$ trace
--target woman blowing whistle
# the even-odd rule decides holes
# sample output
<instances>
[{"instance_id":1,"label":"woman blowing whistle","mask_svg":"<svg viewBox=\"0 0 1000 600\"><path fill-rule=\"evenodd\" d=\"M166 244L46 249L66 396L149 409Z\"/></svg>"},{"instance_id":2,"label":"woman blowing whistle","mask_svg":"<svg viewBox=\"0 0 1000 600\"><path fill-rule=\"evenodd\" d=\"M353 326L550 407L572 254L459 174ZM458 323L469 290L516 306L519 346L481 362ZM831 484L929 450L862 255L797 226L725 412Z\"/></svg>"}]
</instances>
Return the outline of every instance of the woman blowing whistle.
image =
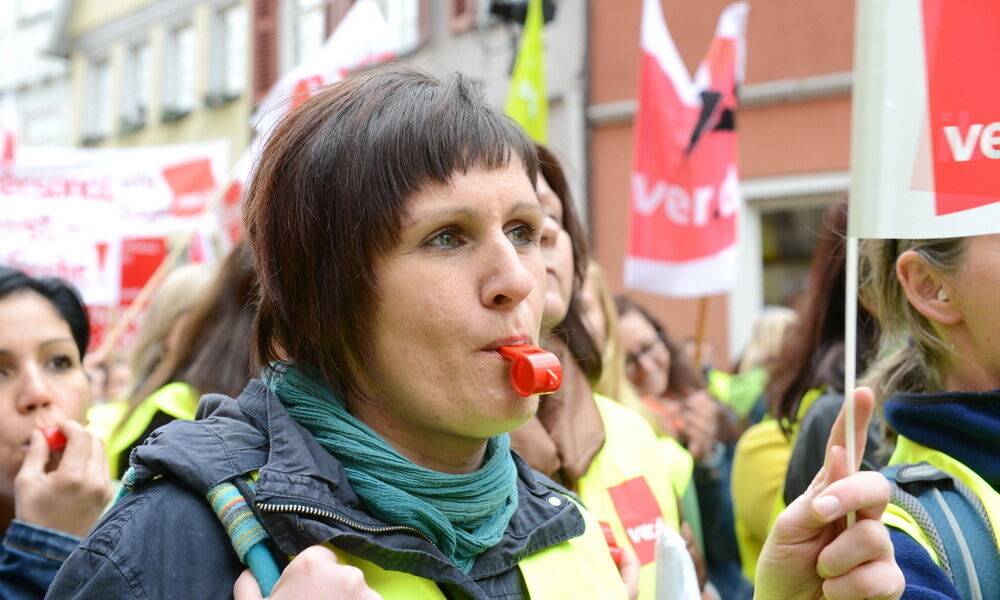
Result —
<instances>
[{"instance_id":1,"label":"woman blowing whistle","mask_svg":"<svg viewBox=\"0 0 1000 600\"><path fill-rule=\"evenodd\" d=\"M58 598L226 598L259 546L280 568L291 560L277 584L260 596L308 597L312 588L326 597L441 598L626 598L626 591L597 522L566 493L511 452L507 433L531 418L539 397L515 392L501 346L538 344L546 276L538 241L544 217L534 188L539 164L534 146L513 123L488 107L465 78L456 74L442 81L405 67L391 66L358 73L304 101L284 119L268 141L248 193L244 228L254 253L259 292L254 349L264 373L237 398L203 397L197 421L171 423L133 453L127 493L67 562L52 588ZM816 573L819 552L839 539L829 521L872 503L857 475L827 486L824 493L843 491L837 510L820 522L811 512L809 499L789 520L788 537L778 541L764 577L775 577L775 597L816 597L824 581ZM874 551L859 564L853 555L830 566L837 582L858 581L859 596L894 598L898 570L877 539L861 545ZM235 548L223 523L226 508L239 509L242 498L260 524L259 545ZM216 514L209 500L228 481L239 493ZM356 586L361 573L367 588L346 591L322 578L348 574ZM808 534L816 538L808 552L786 552ZM871 567L879 567L878 590L863 587ZM311 568L295 568L305 558Z\"/></svg>"}]
</instances>

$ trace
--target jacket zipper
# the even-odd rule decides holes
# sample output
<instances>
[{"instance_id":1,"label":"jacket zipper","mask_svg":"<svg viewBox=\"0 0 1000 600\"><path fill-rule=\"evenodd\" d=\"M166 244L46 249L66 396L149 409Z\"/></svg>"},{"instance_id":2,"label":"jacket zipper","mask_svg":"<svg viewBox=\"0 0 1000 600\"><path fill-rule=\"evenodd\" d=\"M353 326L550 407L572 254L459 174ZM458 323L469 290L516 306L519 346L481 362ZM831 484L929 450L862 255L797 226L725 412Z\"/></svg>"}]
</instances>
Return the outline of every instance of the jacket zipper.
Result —
<instances>
[{"instance_id":1,"label":"jacket zipper","mask_svg":"<svg viewBox=\"0 0 1000 600\"><path fill-rule=\"evenodd\" d=\"M367 533L378 534L392 532L406 532L414 534L425 540L433 546L437 546L424 533L415 528L407 526L395 526L373 527L359 523L327 510L319 509L305 505L258 503L257 508L263 512L274 513L295 513L332 520Z\"/></svg>"}]
</instances>

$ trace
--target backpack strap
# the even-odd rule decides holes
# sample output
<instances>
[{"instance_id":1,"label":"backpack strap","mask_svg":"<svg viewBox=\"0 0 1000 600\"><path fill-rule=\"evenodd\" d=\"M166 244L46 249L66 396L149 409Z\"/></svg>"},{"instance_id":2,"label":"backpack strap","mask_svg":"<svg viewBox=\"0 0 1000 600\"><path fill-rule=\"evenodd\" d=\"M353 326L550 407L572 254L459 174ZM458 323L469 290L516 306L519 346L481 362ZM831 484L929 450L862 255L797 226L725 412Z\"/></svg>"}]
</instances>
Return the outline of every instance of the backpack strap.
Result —
<instances>
[{"instance_id":1,"label":"backpack strap","mask_svg":"<svg viewBox=\"0 0 1000 600\"><path fill-rule=\"evenodd\" d=\"M985 598L1000 598L1000 558L993 529L982 502L965 484L926 462L915 464L899 464L884 468L881 473L889 480L891 488L891 501L912 516L933 546L943 568L953 582L963 599L978 600Z\"/></svg>"},{"instance_id":2,"label":"backpack strap","mask_svg":"<svg viewBox=\"0 0 1000 600\"><path fill-rule=\"evenodd\" d=\"M249 474L217 484L206 493L206 497L214 512L222 524L240 561L248 567L260 587L262 597L268 598L281 573L281 568L265 543L270 537L247 500L255 495L255 483ZM138 487L135 468L129 467L122 479L122 485L114 501L116 503Z\"/></svg>"},{"instance_id":3,"label":"backpack strap","mask_svg":"<svg viewBox=\"0 0 1000 600\"><path fill-rule=\"evenodd\" d=\"M210 489L206 496L213 510L221 522L229 537L234 550L241 561L249 568L260 588L262 597L268 597L281 574L281 569L268 548L266 542L270 537L248 503L248 498L254 494L255 484L249 477L243 476L230 481L223 482Z\"/></svg>"}]
</instances>

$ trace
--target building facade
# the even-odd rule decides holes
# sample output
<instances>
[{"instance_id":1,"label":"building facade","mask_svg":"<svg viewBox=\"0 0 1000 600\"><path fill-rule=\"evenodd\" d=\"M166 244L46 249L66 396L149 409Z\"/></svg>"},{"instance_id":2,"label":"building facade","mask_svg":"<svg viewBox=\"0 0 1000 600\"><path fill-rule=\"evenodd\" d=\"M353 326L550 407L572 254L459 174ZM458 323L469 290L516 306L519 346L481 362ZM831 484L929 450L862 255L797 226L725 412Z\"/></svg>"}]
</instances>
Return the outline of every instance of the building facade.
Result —
<instances>
[{"instance_id":1,"label":"building facade","mask_svg":"<svg viewBox=\"0 0 1000 600\"><path fill-rule=\"evenodd\" d=\"M709 298L706 338L714 349L715 363L723 367L741 351L753 322L766 304L791 305L802 288L823 209L848 190L854 3L752 0L748 20L746 77L736 124L739 137L739 166L746 211L741 223L740 279L734 292ZM591 222L595 254L615 291L623 291L623 263L627 246L629 188L639 57L639 31L642 0L600 1L590 1L588 122ZM731 0L661 1L668 28L689 71L693 73L707 51L718 17ZM641 302L652 309L676 339L695 336L699 302L632 293Z\"/></svg>"},{"instance_id":2,"label":"building facade","mask_svg":"<svg viewBox=\"0 0 1000 600\"><path fill-rule=\"evenodd\" d=\"M52 51L67 57L70 63L72 105L74 109L69 130L74 144L89 146L140 146L222 139L229 140L230 156L235 158L246 148L249 140L251 39L249 25L251 6L249 0L68 0L63 3Z\"/></svg>"},{"instance_id":3,"label":"building facade","mask_svg":"<svg viewBox=\"0 0 1000 600\"><path fill-rule=\"evenodd\" d=\"M69 66L66 60L46 54L55 31L59 9L59 0L7 0L0 3L0 96L10 93L15 98L19 143L25 146L65 146L72 142L69 130L72 114L71 105L65 101L70 92Z\"/></svg>"},{"instance_id":4,"label":"building facade","mask_svg":"<svg viewBox=\"0 0 1000 600\"><path fill-rule=\"evenodd\" d=\"M350 0L65 0L56 6L54 50L68 58L69 125L60 128L74 144L113 146L158 144L228 138L234 161L248 145L251 110L280 76L319 48L350 8ZM792 304L801 290L822 211L848 188L853 12L851 3L753 1L749 12L747 66L737 121L740 175L747 209L741 222L742 255L739 282L734 292L709 299L706 337L720 366L739 354L755 318L766 304ZM551 18L544 27L549 103L549 145L563 161L577 202L589 226L594 256L606 270L612 290L622 292L637 81L641 0L545 0ZM493 105L503 107L521 29L519 22L498 15L521 0L376 0L398 42L397 53L405 61L435 73L459 70L469 75ZM729 0L661 0L665 17L685 65L693 72L707 50L717 19ZM664 321L674 337L682 339L695 335L699 302L634 294Z\"/></svg>"},{"instance_id":5,"label":"building facade","mask_svg":"<svg viewBox=\"0 0 1000 600\"><path fill-rule=\"evenodd\" d=\"M439 75L458 70L468 75L492 104L502 108L505 102L510 74L521 33L521 23L516 19L505 19L490 8L519 5L517 1L491 0L375 0L398 41L396 52L402 61ZM564 163L578 205L586 211L586 136L587 50L587 0L545 0L551 17L544 29L545 55L549 104L549 144ZM279 74L287 71L320 46L352 4L351 0L255 0L254 96L261 99Z\"/></svg>"}]
</instances>

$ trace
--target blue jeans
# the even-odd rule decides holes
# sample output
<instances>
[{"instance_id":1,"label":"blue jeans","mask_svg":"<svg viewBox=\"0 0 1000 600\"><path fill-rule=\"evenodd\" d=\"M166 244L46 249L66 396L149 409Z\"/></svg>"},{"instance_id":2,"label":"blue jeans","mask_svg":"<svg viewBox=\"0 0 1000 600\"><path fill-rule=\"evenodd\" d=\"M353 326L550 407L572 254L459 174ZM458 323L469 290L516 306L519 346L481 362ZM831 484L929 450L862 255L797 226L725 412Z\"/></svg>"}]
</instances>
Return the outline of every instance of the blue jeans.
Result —
<instances>
[{"instance_id":1,"label":"blue jeans","mask_svg":"<svg viewBox=\"0 0 1000 600\"><path fill-rule=\"evenodd\" d=\"M35 600L43 598L50 584L64 561L79 544L81 539L65 533L14 520L7 529L0 550L0 597L4 600Z\"/></svg>"}]
</instances>

